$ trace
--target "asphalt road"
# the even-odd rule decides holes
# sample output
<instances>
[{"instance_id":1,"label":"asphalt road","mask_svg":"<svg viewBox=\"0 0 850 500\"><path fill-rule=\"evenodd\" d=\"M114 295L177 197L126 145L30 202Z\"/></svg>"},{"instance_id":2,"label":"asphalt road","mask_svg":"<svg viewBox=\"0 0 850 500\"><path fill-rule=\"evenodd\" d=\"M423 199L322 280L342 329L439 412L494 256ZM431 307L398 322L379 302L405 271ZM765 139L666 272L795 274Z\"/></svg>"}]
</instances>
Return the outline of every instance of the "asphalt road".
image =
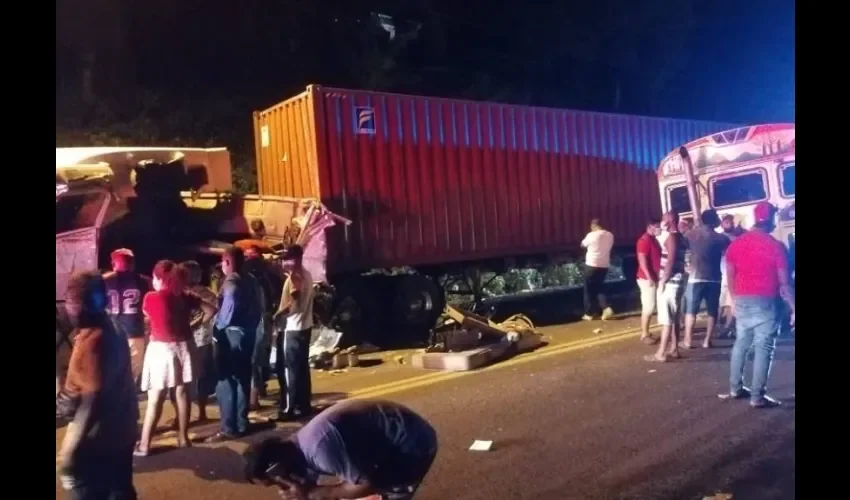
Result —
<instances>
[{"instance_id":1,"label":"asphalt road","mask_svg":"<svg viewBox=\"0 0 850 500\"><path fill-rule=\"evenodd\" d=\"M649 364L642 359L650 349L631 339L539 357L534 354L467 375L435 381L386 396L406 404L426 416L439 431L441 448L436 461L417 498L422 500L463 499L698 499L718 493L732 493L734 500L795 499L795 376L794 345L786 340L779 348L771 379L772 394L786 403L780 409L753 410L744 402L722 402L715 395L727 388L729 348L688 351L685 359L667 364ZM135 482L141 499L275 499L276 492L240 482L240 454L248 441L215 446L201 445L191 449L174 450L137 460ZM467 451L474 439L494 440L493 450L486 452ZM292 427L281 427L247 438L252 440L272 432L291 432ZM64 498L57 486L57 498Z\"/></svg>"}]
</instances>

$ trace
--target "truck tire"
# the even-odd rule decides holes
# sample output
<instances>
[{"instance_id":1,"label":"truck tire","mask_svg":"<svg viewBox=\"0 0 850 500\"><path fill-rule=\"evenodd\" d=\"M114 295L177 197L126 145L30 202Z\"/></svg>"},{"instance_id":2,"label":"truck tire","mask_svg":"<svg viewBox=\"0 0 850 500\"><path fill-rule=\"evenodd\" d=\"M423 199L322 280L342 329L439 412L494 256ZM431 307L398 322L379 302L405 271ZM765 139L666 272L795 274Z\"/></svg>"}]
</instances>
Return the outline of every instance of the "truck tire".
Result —
<instances>
[{"instance_id":1,"label":"truck tire","mask_svg":"<svg viewBox=\"0 0 850 500\"><path fill-rule=\"evenodd\" d=\"M412 335L423 334L433 328L445 307L445 294L435 281L423 275L405 275L396 277L392 293L393 315L397 327L405 328Z\"/></svg>"},{"instance_id":2,"label":"truck tire","mask_svg":"<svg viewBox=\"0 0 850 500\"><path fill-rule=\"evenodd\" d=\"M332 300L328 322L329 326L343 332L344 336L342 342L347 345L365 342L375 343L377 334L380 328L380 319L377 296L376 292L366 279L357 279L341 285L337 289Z\"/></svg>"}]
</instances>

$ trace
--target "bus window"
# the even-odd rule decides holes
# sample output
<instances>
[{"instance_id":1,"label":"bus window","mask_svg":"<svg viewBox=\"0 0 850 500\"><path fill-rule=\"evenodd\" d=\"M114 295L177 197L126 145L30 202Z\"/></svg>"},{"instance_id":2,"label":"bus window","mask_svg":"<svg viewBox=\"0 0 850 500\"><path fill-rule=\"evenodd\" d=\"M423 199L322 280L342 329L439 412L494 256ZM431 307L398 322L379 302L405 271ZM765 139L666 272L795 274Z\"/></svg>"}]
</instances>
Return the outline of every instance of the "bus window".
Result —
<instances>
[{"instance_id":1,"label":"bus window","mask_svg":"<svg viewBox=\"0 0 850 500\"><path fill-rule=\"evenodd\" d=\"M781 194L785 197L795 197L795 163L788 163L779 167L779 171Z\"/></svg>"},{"instance_id":2,"label":"bus window","mask_svg":"<svg viewBox=\"0 0 850 500\"><path fill-rule=\"evenodd\" d=\"M668 189L669 210L677 214L681 214L691 212L691 208L690 201L686 185L680 185L682 186L673 187Z\"/></svg>"},{"instance_id":3,"label":"bus window","mask_svg":"<svg viewBox=\"0 0 850 500\"><path fill-rule=\"evenodd\" d=\"M723 208L742 204L753 203L767 199L764 176L762 172L756 171L730 177L712 179L711 184L711 196L714 208Z\"/></svg>"}]
</instances>

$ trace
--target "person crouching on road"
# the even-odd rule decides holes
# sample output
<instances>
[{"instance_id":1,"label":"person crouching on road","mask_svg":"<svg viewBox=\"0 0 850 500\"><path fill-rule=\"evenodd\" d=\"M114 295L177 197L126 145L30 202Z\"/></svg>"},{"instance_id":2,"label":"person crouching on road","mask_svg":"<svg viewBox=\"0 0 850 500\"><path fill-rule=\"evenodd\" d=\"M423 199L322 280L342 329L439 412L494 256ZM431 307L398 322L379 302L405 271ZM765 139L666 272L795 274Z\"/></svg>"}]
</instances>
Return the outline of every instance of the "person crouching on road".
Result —
<instances>
[{"instance_id":1,"label":"person crouching on road","mask_svg":"<svg viewBox=\"0 0 850 500\"><path fill-rule=\"evenodd\" d=\"M61 484L68 492L68 498L78 500L92 500L108 498L133 500L137 497L133 485L133 450L137 435L138 401L130 365L130 357L125 335L117 332L105 313L108 304L107 291L103 278L96 272L85 272L73 275L67 286L65 307L75 331L75 339L65 383L57 396L57 416L72 419L64 438L59 454L58 469Z\"/></svg>"},{"instance_id":2,"label":"person crouching on road","mask_svg":"<svg viewBox=\"0 0 850 500\"><path fill-rule=\"evenodd\" d=\"M256 339L256 330L261 318L261 308L256 283L244 270L244 253L239 247L232 246L225 250L221 261L224 280L219 297L219 310L215 323L214 338L216 353L217 384L216 393L221 415L221 426L220 431L206 440L211 444L236 438L245 435L248 431L248 420L252 362Z\"/></svg>"},{"instance_id":3,"label":"person crouching on road","mask_svg":"<svg viewBox=\"0 0 850 500\"><path fill-rule=\"evenodd\" d=\"M144 297L143 310L150 323L150 342L146 352L142 376L142 390L148 392L147 407L139 444L135 452L136 456L148 456L152 434L161 416L164 399L170 389L174 389L177 411L178 433L178 443L181 448L191 446L188 434L188 428L190 408L187 387L193 380L192 360L189 343L192 339L190 324L190 311L197 306L184 291L185 278L177 264L168 260L160 260L155 266L153 272L153 290Z\"/></svg>"},{"instance_id":4,"label":"person crouching on road","mask_svg":"<svg viewBox=\"0 0 850 500\"><path fill-rule=\"evenodd\" d=\"M636 249L638 261L637 282L640 292L642 310L641 319L641 333L640 340L647 344L653 344L658 341L650 335L649 330L652 315L655 311L657 299L657 288L661 267L661 260L662 248L656 237L660 232L660 224L656 221L651 221L647 224L645 233L637 240Z\"/></svg>"},{"instance_id":5,"label":"person crouching on road","mask_svg":"<svg viewBox=\"0 0 850 500\"><path fill-rule=\"evenodd\" d=\"M190 398L197 404L199 412L198 422L205 422L207 418L207 411L208 398L214 391L216 382L214 354L213 349L213 326L216 310L217 298L211 290L201 284L202 276L202 269L196 261L187 261L180 264L180 268L186 278L186 293L190 296L195 298L195 305L190 312L190 324L193 335L194 350L192 354L194 380L190 387Z\"/></svg>"},{"instance_id":6,"label":"person crouching on road","mask_svg":"<svg viewBox=\"0 0 850 500\"><path fill-rule=\"evenodd\" d=\"M610 265L610 256L614 243L614 235L610 232L603 228L599 219L592 219L590 226L590 231L581 242L581 246L586 249L584 285L584 299L585 311L582 320L591 320L601 313L601 320L611 319L615 312L608 306L606 297L604 293L604 284Z\"/></svg>"},{"instance_id":7,"label":"person crouching on road","mask_svg":"<svg viewBox=\"0 0 850 500\"><path fill-rule=\"evenodd\" d=\"M412 498L432 465L438 451L437 432L425 419L408 408L394 402L371 400L350 400L336 404L318 415L289 439L270 438L250 447L245 454L247 479L278 487L282 499L353 499L379 494L381 498L404 499ZM343 479L341 484L329 486L317 486L319 475L334 476Z\"/></svg>"},{"instance_id":8,"label":"person crouching on road","mask_svg":"<svg viewBox=\"0 0 850 500\"><path fill-rule=\"evenodd\" d=\"M782 312L780 308L779 299L785 302L790 312L790 326L795 324L795 298L790 282L788 256L784 246L770 235L775 228L776 207L766 202L760 202L754 208L754 227L730 244L726 252L728 289L734 305L733 310L737 323L737 333L730 360L730 392L719 395L723 399L738 399L749 398L753 408L766 408L778 406L780 402L766 395L766 386L772 362ZM743 375L747 354L751 347L754 351L753 370L751 388L747 390L743 384Z\"/></svg>"},{"instance_id":9,"label":"person crouching on road","mask_svg":"<svg viewBox=\"0 0 850 500\"><path fill-rule=\"evenodd\" d=\"M658 350L654 355L645 356L646 360L652 362L664 362L671 358L679 358L678 344L680 307L684 290L685 271L685 257L686 245L684 236L678 232L678 215L673 212L667 212L662 219L662 225L663 233L658 237L662 246L661 267L660 277L657 289L658 293L657 302L658 313L657 320L662 329Z\"/></svg>"},{"instance_id":10,"label":"person crouching on road","mask_svg":"<svg viewBox=\"0 0 850 500\"><path fill-rule=\"evenodd\" d=\"M277 331L282 329L283 333L276 336L275 345L278 356L276 370L280 388L280 396L278 420L288 422L311 414L311 376L309 364L309 347L313 322L313 310L314 292L312 275L302 266L303 250L301 246L295 245L285 249L281 256L281 263L287 278L284 284L279 308L273 319Z\"/></svg>"}]
</instances>

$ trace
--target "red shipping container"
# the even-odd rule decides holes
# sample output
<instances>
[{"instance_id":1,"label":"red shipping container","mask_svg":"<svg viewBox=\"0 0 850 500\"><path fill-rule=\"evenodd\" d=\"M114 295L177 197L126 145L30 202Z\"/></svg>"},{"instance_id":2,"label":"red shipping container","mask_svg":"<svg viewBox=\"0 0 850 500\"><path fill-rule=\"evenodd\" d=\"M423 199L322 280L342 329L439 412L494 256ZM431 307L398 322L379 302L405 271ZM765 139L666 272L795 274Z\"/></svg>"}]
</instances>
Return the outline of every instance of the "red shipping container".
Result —
<instances>
[{"instance_id":1,"label":"red shipping container","mask_svg":"<svg viewBox=\"0 0 850 500\"><path fill-rule=\"evenodd\" d=\"M732 124L608 114L329 88L313 85L303 93L254 115L255 141L260 194L318 198L332 210L354 221L350 227L329 232L329 269L333 272L362 271L372 268L431 265L534 254L553 254L577 250L591 219L597 217L614 233L619 245L631 247L650 217L661 214L656 168L663 157L673 149L699 137L731 128Z\"/></svg>"}]
</instances>

